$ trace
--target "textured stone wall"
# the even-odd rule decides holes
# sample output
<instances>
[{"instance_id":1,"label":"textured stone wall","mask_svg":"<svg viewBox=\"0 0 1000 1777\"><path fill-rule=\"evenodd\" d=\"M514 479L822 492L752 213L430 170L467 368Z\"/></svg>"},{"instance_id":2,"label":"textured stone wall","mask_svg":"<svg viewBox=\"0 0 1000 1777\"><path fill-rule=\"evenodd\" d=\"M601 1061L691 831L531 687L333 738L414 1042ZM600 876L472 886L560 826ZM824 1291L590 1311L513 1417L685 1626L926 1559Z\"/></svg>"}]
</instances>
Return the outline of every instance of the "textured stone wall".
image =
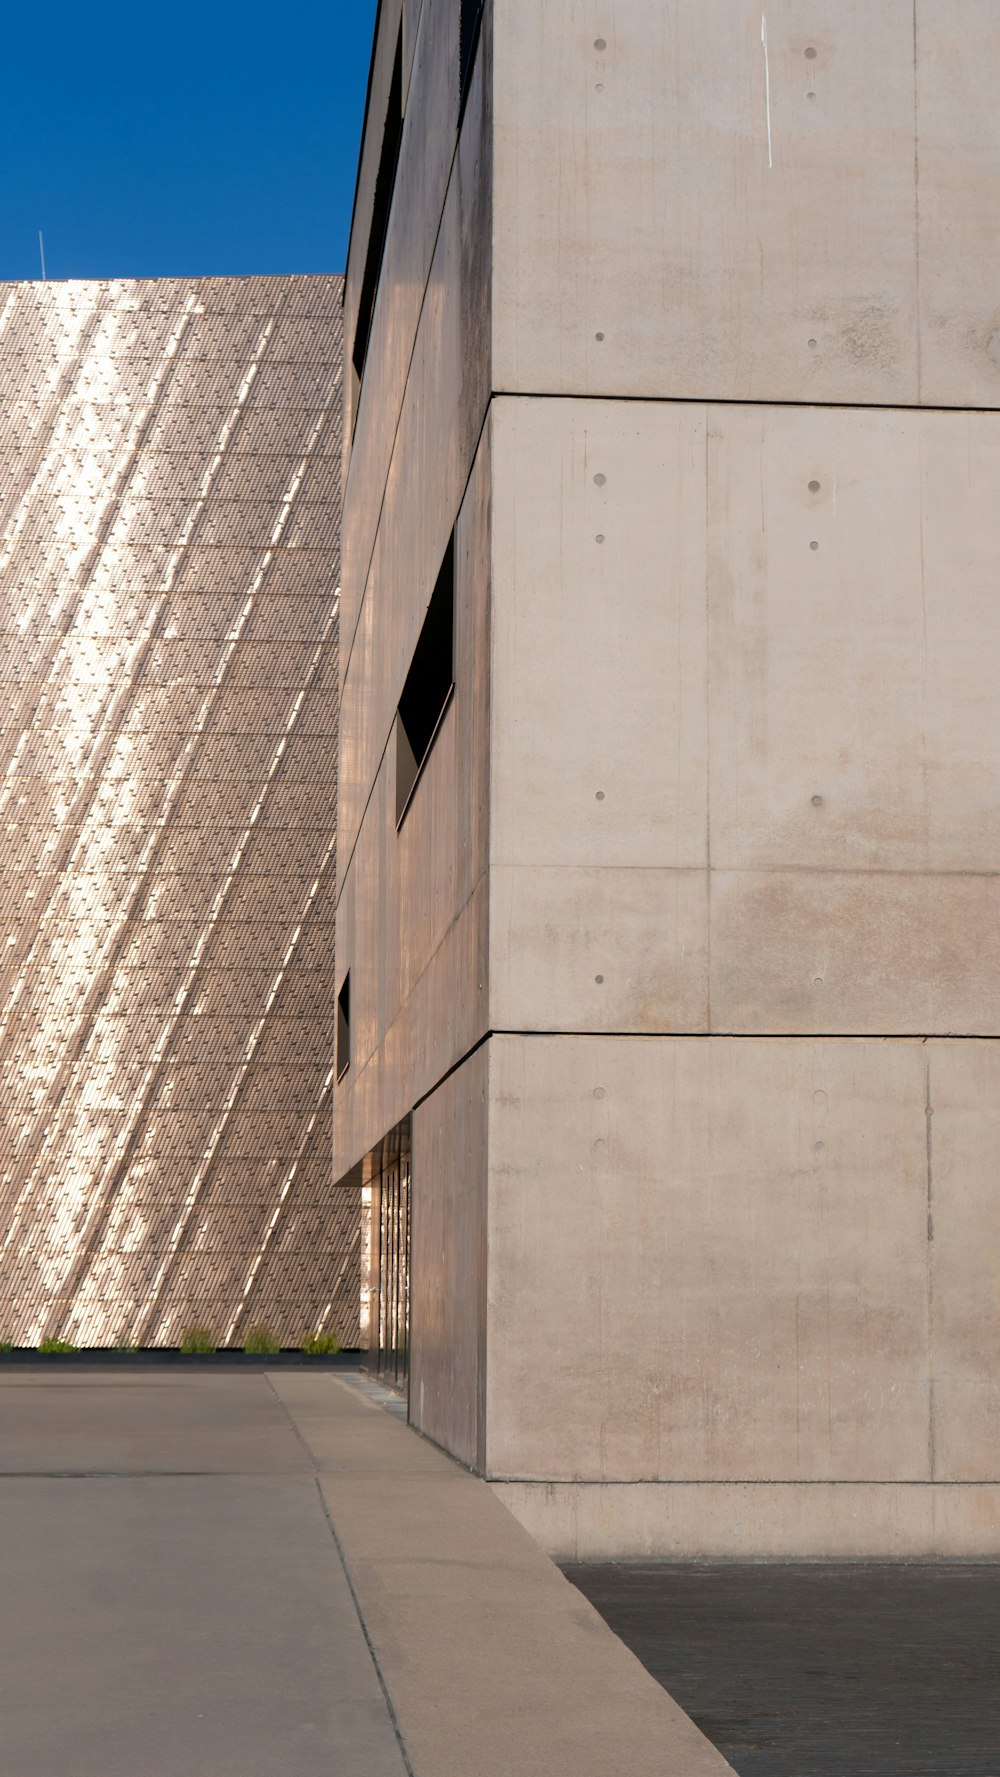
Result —
<instances>
[{"instance_id":1,"label":"textured stone wall","mask_svg":"<svg viewBox=\"0 0 1000 1777\"><path fill-rule=\"evenodd\" d=\"M232 1343L261 1320L289 1343L308 1328L335 1326L348 1344L358 1338L358 1195L330 1190L341 415L341 279L287 277L0 285L0 1338L27 1344L55 1333L88 1345L176 1343L186 1325L204 1321Z\"/></svg>"}]
</instances>

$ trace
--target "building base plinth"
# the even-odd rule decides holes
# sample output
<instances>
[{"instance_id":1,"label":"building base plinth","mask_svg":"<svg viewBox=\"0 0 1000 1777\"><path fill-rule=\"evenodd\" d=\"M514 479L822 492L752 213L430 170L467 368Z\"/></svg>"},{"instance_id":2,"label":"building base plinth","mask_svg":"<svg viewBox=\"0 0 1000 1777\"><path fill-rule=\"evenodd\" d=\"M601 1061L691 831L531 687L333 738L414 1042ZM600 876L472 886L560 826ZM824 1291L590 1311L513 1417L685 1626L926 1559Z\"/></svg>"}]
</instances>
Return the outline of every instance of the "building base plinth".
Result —
<instances>
[{"instance_id":1,"label":"building base plinth","mask_svg":"<svg viewBox=\"0 0 1000 1777\"><path fill-rule=\"evenodd\" d=\"M1000 1559L1000 1484L854 1483L556 1483L515 1481L492 1483L495 1494L550 1555L561 1560L669 1558L816 1559Z\"/></svg>"}]
</instances>

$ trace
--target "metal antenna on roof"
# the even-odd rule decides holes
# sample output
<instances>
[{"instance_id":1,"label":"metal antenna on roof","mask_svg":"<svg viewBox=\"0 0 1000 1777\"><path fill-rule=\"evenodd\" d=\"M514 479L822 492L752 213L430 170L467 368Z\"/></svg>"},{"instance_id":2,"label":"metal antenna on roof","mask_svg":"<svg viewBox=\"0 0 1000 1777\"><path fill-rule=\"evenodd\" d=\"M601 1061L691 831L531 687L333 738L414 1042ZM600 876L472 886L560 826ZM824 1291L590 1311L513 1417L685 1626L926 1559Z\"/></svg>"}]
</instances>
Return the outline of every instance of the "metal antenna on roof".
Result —
<instances>
[{"instance_id":1,"label":"metal antenna on roof","mask_svg":"<svg viewBox=\"0 0 1000 1777\"><path fill-rule=\"evenodd\" d=\"M41 273L42 281L47 281L46 273L44 249L43 231L39 228L38 235L41 264Z\"/></svg>"}]
</instances>

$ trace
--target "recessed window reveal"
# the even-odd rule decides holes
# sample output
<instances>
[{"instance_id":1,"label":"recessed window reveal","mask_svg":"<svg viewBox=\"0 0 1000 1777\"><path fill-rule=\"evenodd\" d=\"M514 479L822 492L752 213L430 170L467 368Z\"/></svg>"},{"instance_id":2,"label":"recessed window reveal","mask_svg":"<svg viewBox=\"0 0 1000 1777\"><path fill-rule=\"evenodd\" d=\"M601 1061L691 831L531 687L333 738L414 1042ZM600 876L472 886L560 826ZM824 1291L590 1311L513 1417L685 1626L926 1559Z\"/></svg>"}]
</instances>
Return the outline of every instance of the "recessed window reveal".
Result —
<instances>
[{"instance_id":1,"label":"recessed window reveal","mask_svg":"<svg viewBox=\"0 0 1000 1777\"><path fill-rule=\"evenodd\" d=\"M359 300L358 316L352 354L352 362L359 388L364 371L373 318L379 278L387 235L403 125L402 26L397 41L373 201L373 210Z\"/></svg>"},{"instance_id":2,"label":"recessed window reveal","mask_svg":"<svg viewBox=\"0 0 1000 1777\"><path fill-rule=\"evenodd\" d=\"M337 1010L336 1064L336 1076L338 1081L344 1077L350 1067L350 971L347 972L338 997Z\"/></svg>"},{"instance_id":3,"label":"recessed window reveal","mask_svg":"<svg viewBox=\"0 0 1000 1777\"><path fill-rule=\"evenodd\" d=\"M464 103L470 79L481 27L484 0L460 0L460 109L464 109Z\"/></svg>"},{"instance_id":4,"label":"recessed window reveal","mask_svg":"<svg viewBox=\"0 0 1000 1777\"><path fill-rule=\"evenodd\" d=\"M397 709L396 725L396 827L401 826L425 763L429 756L454 689L454 532L445 552Z\"/></svg>"}]
</instances>

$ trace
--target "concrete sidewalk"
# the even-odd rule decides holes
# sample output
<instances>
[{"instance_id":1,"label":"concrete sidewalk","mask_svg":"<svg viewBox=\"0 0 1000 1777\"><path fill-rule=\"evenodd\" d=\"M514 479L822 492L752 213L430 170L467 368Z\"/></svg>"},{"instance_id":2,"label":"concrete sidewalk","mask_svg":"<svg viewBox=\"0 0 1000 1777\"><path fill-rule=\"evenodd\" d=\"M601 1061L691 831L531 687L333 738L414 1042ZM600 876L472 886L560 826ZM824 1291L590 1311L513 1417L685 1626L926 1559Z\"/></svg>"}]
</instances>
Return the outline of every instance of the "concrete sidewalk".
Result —
<instances>
[{"instance_id":1,"label":"concrete sidewalk","mask_svg":"<svg viewBox=\"0 0 1000 1777\"><path fill-rule=\"evenodd\" d=\"M352 1384L330 1374L53 1371L0 1374L0 1777L413 1777L675 1777L716 1777L730 1767L481 1483L461 1470Z\"/></svg>"}]
</instances>

